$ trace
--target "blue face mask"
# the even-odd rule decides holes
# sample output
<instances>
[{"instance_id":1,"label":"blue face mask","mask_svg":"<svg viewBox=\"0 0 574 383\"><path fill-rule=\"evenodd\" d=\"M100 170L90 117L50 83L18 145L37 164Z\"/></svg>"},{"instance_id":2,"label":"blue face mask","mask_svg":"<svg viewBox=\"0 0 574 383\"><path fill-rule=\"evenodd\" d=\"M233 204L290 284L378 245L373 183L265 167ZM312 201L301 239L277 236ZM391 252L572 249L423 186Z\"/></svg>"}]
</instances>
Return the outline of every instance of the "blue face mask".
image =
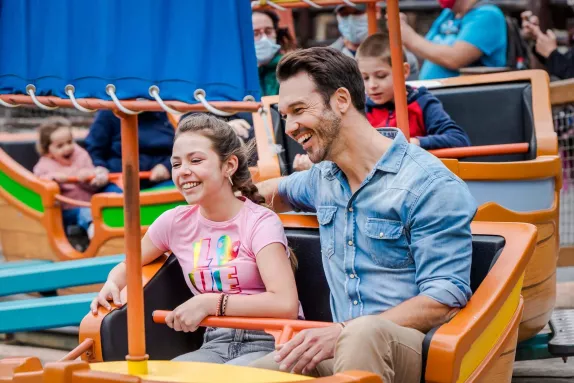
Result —
<instances>
[{"instance_id":1,"label":"blue face mask","mask_svg":"<svg viewBox=\"0 0 574 383\"><path fill-rule=\"evenodd\" d=\"M264 65L271 61L273 57L274 57L281 47L273 40L268 39L267 36L263 36L261 39L255 42L255 46L257 61L259 66Z\"/></svg>"},{"instance_id":2,"label":"blue face mask","mask_svg":"<svg viewBox=\"0 0 574 383\"><path fill-rule=\"evenodd\" d=\"M368 34L368 20L366 14L362 14L358 15L350 15L343 17L337 15L338 24L338 28L342 36L347 40L354 44L359 44L367 38Z\"/></svg>"}]
</instances>

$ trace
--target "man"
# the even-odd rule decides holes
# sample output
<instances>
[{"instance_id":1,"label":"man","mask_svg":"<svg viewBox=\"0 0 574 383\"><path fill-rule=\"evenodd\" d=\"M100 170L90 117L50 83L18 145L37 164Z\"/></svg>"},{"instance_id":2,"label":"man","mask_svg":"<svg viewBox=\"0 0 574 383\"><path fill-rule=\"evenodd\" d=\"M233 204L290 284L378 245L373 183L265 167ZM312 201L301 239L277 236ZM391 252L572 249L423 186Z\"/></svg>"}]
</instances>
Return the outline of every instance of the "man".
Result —
<instances>
[{"instance_id":1,"label":"man","mask_svg":"<svg viewBox=\"0 0 574 383\"><path fill-rule=\"evenodd\" d=\"M368 36L368 23L365 4L357 4L353 7L348 5L340 5L335 8L339 32L341 33L341 37L331 44L331 47L341 52L350 57L354 57L359 46ZM410 81L418 79L419 69L417 58L410 52L406 50L407 60L411 68L409 76L405 80ZM381 18L381 8L377 2L377 19Z\"/></svg>"},{"instance_id":2,"label":"man","mask_svg":"<svg viewBox=\"0 0 574 383\"><path fill-rule=\"evenodd\" d=\"M419 147L408 143L403 134L394 128L386 130L396 138L387 138L369 124L365 116L365 91L361 75L354 60L331 48L317 47L289 53L278 64L277 75L280 85L280 110L286 119L286 132L303 146L315 166L306 171L295 173L286 178L270 180L259 185L259 190L276 212L296 210L317 212L324 266L331 293L331 306L334 325L325 328L303 331L273 354L255 362L253 366L323 376L350 369L367 370L381 375L386 383L419 382L422 364L421 351L425 332L446 322L466 304L471 295L469 284L472 246L470 224L477 207L465 184L445 167L438 159Z\"/></svg>"},{"instance_id":3,"label":"man","mask_svg":"<svg viewBox=\"0 0 574 383\"><path fill-rule=\"evenodd\" d=\"M438 0L443 11L433 24L425 37L419 35L409 26L404 16L401 21L401 33L404 46L411 51L419 58L424 60L419 76L421 80L459 76L459 69L475 65L490 67L506 67L507 41L507 29L504 15L498 7L486 0Z\"/></svg>"}]
</instances>

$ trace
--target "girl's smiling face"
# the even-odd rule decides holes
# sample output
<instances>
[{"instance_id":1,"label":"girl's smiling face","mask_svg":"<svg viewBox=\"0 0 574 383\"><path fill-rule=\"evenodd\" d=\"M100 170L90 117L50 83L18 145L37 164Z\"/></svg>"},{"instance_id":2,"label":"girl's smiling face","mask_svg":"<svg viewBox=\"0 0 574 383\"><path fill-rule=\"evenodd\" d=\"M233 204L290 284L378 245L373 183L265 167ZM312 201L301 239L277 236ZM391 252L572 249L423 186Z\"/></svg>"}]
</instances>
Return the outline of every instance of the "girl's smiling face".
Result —
<instances>
[{"instance_id":1,"label":"girl's smiling face","mask_svg":"<svg viewBox=\"0 0 574 383\"><path fill-rule=\"evenodd\" d=\"M74 152L74 144L73 137L71 131L68 127L61 127L56 130L50 135L50 144L48 148L48 155L56 161L64 165L70 166L72 162L71 158Z\"/></svg>"},{"instance_id":2,"label":"girl's smiling face","mask_svg":"<svg viewBox=\"0 0 574 383\"><path fill-rule=\"evenodd\" d=\"M187 132L182 134L175 140L171 159L172 165L172 178L174 183L189 204L203 205L227 188L231 189L229 178L236 169L238 159L234 156L222 164L218 154L214 150L210 139L198 133Z\"/></svg>"}]
</instances>

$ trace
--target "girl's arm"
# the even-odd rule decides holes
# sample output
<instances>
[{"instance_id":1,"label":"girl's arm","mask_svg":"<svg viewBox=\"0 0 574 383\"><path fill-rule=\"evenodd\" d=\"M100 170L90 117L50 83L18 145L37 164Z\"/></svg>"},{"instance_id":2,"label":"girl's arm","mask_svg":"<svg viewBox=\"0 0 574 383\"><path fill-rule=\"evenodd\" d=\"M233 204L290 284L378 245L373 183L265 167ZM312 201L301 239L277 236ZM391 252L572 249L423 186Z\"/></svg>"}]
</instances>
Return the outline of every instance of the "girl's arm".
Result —
<instances>
[{"instance_id":1,"label":"girl's arm","mask_svg":"<svg viewBox=\"0 0 574 383\"><path fill-rule=\"evenodd\" d=\"M266 292L252 295L229 295L224 314L225 316L258 317L297 319L299 304L295 281L290 262L285 253L285 246L279 243L271 243L260 250L256 258L261 277L266 287ZM217 307L220 294L209 293L195 296L179 306L166 316L166 324L177 331L192 332L198 328L200 322L207 316L216 315Z\"/></svg>"},{"instance_id":2,"label":"girl's arm","mask_svg":"<svg viewBox=\"0 0 574 383\"><path fill-rule=\"evenodd\" d=\"M279 243L272 243L262 249L257 255L256 260L261 276L266 288L266 292L253 295L231 295L228 299L225 311L225 316L260 317L269 317L276 318L297 319L299 308L298 295L294 275L292 271L290 262L285 253L285 247ZM210 294L212 299L210 315L215 315L219 294Z\"/></svg>"},{"instance_id":3,"label":"girl's arm","mask_svg":"<svg viewBox=\"0 0 574 383\"><path fill-rule=\"evenodd\" d=\"M121 306L120 291L126 287L127 283L127 271L125 262L121 262L112 269L109 274L106 282L97 296L91 303L91 311L96 315L99 304L109 310L112 308L108 301L109 300L113 300L114 304ZM141 244L141 256L142 266L149 264L163 254L164 252L156 247L151 240L147 232L142 239Z\"/></svg>"}]
</instances>

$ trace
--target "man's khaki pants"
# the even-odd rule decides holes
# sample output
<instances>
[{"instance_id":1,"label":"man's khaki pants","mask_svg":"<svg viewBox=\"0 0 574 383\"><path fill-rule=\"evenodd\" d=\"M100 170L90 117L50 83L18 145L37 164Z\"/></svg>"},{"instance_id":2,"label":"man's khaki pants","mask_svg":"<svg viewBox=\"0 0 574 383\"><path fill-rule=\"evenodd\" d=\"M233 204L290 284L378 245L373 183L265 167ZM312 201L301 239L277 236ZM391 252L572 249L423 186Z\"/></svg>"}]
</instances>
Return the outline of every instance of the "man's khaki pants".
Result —
<instances>
[{"instance_id":1,"label":"man's khaki pants","mask_svg":"<svg viewBox=\"0 0 574 383\"><path fill-rule=\"evenodd\" d=\"M376 315L371 315L358 318L352 321L345 327L337 341L334 358L321 362L311 376L329 376L343 371L354 370L368 371L380 375L385 383L420 383L422 364L422 344L425 335L419 331L397 325ZM275 370L279 371L279 364L274 361L274 352L250 364L251 367Z\"/></svg>"}]
</instances>

